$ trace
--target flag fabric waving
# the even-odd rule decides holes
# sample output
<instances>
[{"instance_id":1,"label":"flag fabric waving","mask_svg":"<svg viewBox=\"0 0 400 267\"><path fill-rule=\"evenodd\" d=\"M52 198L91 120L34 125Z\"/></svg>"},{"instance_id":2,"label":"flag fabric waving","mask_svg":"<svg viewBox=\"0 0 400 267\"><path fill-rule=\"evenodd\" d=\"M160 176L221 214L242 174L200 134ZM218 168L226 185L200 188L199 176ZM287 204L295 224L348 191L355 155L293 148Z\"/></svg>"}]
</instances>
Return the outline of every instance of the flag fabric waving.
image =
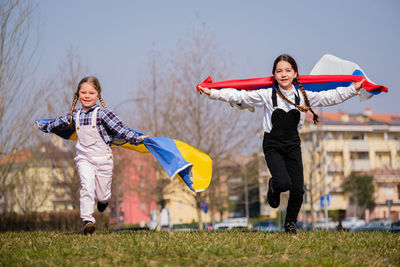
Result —
<instances>
[{"instance_id":1,"label":"flag fabric waving","mask_svg":"<svg viewBox=\"0 0 400 267\"><path fill-rule=\"evenodd\" d=\"M350 61L341 59L332 55L324 55L317 63L311 72L311 75L299 75L299 80L303 85L306 90L315 91L321 91L333 89L340 87L346 87L353 83L358 82L364 79L362 92L360 94L360 99L364 100L381 92L387 92L388 88L384 86L373 83L365 74L363 70L356 64ZM232 88L244 90L254 90L272 87L274 82L274 76L258 78L249 79L231 80L217 82L213 82L210 76L202 83L197 85L197 90L199 90L199 86L215 89ZM294 86L298 89L298 84Z\"/></svg>"},{"instance_id":2,"label":"flag fabric waving","mask_svg":"<svg viewBox=\"0 0 400 267\"><path fill-rule=\"evenodd\" d=\"M196 148L189 145L183 142L166 137L149 137L144 140L142 145L133 145L127 142L123 139L118 137L113 139L113 143L112 146L118 146L143 153L151 153L157 160L169 176L171 180L176 177L183 183L185 183L193 192L201 192L208 188L211 181L212 171L212 159L205 153ZM77 141L76 130L70 129L57 131L55 134L65 139L70 140ZM54 119L39 119L38 123L46 123ZM144 133L131 129L134 131L142 134Z\"/></svg>"}]
</instances>

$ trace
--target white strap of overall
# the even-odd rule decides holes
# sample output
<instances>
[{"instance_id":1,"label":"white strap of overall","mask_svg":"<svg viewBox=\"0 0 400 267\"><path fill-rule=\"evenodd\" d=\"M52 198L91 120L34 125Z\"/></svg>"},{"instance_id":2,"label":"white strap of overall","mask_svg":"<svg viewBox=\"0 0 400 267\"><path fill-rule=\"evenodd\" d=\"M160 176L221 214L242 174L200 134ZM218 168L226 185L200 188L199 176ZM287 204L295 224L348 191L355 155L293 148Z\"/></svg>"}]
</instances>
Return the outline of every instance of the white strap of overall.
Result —
<instances>
[{"instance_id":1,"label":"white strap of overall","mask_svg":"<svg viewBox=\"0 0 400 267\"><path fill-rule=\"evenodd\" d=\"M93 111L91 121L92 128L96 128L97 114L99 107L96 107Z\"/></svg>"},{"instance_id":2,"label":"white strap of overall","mask_svg":"<svg viewBox=\"0 0 400 267\"><path fill-rule=\"evenodd\" d=\"M80 117L79 119L80 115L80 111L82 110L78 110L78 113L77 111L75 120L76 128L80 129L79 128L80 124Z\"/></svg>"}]
</instances>

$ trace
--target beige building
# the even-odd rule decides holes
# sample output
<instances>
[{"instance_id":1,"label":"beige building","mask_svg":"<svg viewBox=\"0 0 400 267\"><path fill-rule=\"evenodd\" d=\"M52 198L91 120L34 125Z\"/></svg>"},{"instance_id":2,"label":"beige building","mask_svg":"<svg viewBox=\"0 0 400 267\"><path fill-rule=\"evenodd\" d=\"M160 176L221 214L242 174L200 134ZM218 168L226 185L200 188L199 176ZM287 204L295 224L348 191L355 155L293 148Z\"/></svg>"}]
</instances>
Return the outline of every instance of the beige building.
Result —
<instances>
[{"instance_id":1,"label":"beige building","mask_svg":"<svg viewBox=\"0 0 400 267\"><path fill-rule=\"evenodd\" d=\"M400 169L393 170L387 169L376 169L368 173L374 177L375 193L375 207L371 213L367 210L366 217L369 218L388 218L389 213L392 221L400 220ZM391 207L388 206L389 202Z\"/></svg>"},{"instance_id":2,"label":"beige building","mask_svg":"<svg viewBox=\"0 0 400 267\"><path fill-rule=\"evenodd\" d=\"M301 132L305 184L312 193L314 201L312 205L315 210L320 210L319 200L322 195L330 194L330 203L329 210L346 210L347 216L353 215L347 199L343 194L341 188L341 183L352 171L361 172L369 172L374 176L376 208L368 217L372 218L388 216L382 212L382 201L391 198L393 202L391 209L392 217L400 220L400 206L399 191L400 177L399 173L400 165L400 114L373 114L371 109L366 109L363 114L333 113L318 112L321 122L317 125L313 125L311 114L307 116L305 124ZM310 192L308 192L308 205L306 209L310 210L311 206L310 199ZM380 173L390 173L390 177Z\"/></svg>"},{"instance_id":3,"label":"beige building","mask_svg":"<svg viewBox=\"0 0 400 267\"><path fill-rule=\"evenodd\" d=\"M69 209L73 209L73 205L70 197L67 193L68 188L66 186L67 182L66 177L73 175L73 168L65 159L66 156L62 150L55 153L48 154L43 146L39 151L32 152L27 150L14 153L0 157L0 167L2 171L2 187L0 198L0 212L10 211L19 213L51 211L57 211Z\"/></svg>"}]
</instances>

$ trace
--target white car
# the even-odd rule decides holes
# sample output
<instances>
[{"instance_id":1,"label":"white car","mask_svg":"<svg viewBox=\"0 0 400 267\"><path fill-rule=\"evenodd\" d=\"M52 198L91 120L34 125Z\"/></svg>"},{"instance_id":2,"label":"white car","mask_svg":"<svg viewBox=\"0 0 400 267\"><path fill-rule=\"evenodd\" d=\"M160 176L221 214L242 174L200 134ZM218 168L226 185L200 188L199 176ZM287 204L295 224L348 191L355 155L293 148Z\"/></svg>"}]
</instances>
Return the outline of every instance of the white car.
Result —
<instances>
[{"instance_id":1,"label":"white car","mask_svg":"<svg viewBox=\"0 0 400 267\"><path fill-rule=\"evenodd\" d=\"M336 230L338 223L333 221L332 218L328 218L326 223L325 220L326 219L321 219L317 221L316 221L315 225L315 229L332 230Z\"/></svg>"},{"instance_id":2,"label":"white car","mask_svg":"<svg viewBox=\"0 0 400 267\"><path fill-rule=\"evenodd\" d=\"M214 231L215 230L221 230L228 229L226 230L235 229L248 229L249 227L248 221L247 218L227 218L229 219L225 219L223 222L217 223L213 226Z\"/></svg>"},{"instance_id":3,"label":"white car","mask_svg":"<svg viewBox=\"0 0 400 267\"><path fill-rule=\"evenodd\" d=\"M352 228L364 226L366 223L365 221L356 217L350 217L346 218L341 221L343 229L348 230Z\"/></svg>"}]
</instances>

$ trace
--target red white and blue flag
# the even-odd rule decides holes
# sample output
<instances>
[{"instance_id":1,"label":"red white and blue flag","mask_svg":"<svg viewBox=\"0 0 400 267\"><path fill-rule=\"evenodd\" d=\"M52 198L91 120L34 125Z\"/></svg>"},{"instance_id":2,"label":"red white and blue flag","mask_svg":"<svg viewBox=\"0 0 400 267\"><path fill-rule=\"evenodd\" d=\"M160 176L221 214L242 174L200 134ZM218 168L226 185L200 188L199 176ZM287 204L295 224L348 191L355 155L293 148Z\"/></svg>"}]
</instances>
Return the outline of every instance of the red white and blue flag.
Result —
<instances>
[{"instance_id":1,"label":"red white and blue flag","mask_svg":"<svg viewBox=\"0 0 400 267\"><path fill-rule=\"evenodd\" d=\"M341 59L335 56L327 54L320 59L311 71L310 75L299 75L299 79L306 90L319 92L320 91L334 89L338 87L347 87L354 83L359 82L364 79L365 79L362 85L363 88L360 94L360 99L364 100L382 92L387 92L388 88L384 86L373 83L365 74L365 73L357 64L350 61ZM213 82L210 76L201 84L197 85L197 90L199 86L215 89L232 88L243 90L254 90L273 87L274 76L268 77L222 81L218 82ZM294 86L298 89L298 84Z\"/></svg>"}]
</instances>

